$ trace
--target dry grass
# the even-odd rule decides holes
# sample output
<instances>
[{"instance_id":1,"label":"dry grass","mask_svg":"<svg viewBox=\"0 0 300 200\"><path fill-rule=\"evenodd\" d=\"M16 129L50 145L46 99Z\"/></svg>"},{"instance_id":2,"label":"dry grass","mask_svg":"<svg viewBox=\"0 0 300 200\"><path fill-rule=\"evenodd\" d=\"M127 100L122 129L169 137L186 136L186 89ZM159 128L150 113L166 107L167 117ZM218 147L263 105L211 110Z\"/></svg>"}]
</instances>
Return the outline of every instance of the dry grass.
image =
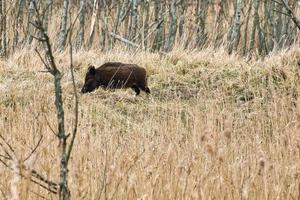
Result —
<instances>
[{"instance_id":1,"label":"dry grass","mask_svg":"<svg viewBox=\"0 0 300 200\"><path fill-rule=\"evenodd\" d=\"M143 94L137 98L131 90L104 91L100 89L90 94L80 96L80 114L78 135L70 163L69 182L73 199L300 199L300 109L297 103L300 67L295 64L300 57L299 46L289 51L276 54L262 61L247 62L235 56L227 56L224 51L185 52L181 50L174 51L167 57L146 53L125 53L121 50L103 54L95 51L81 52L74 55L75 64L81 64L76 70L77 86L80 90L88 62L99 65L107 61L119 61L136 63L148 69L149 75L149 83L152 93L149 97ZM23 51L17 53L6 61L1 61L0 78L0 131L16 149L17 160L21 161L26 157L42 135L44 136L42 143L34 156L24 164L34 168L52 180L59 180L58 142L46 122L52 127L56 126L52 80L50 75L40 72L43 68L38 58L33 51ZM43 199L36 194L52 199L57 199L23 178L19 179L16 172L12 172L0 164L0 198ZM65 72L63 82L67 129L71 131L73 120L73 106L71 77L68 68L68 54L56 54L60 68Z\"/></svg>"}]
</instances>

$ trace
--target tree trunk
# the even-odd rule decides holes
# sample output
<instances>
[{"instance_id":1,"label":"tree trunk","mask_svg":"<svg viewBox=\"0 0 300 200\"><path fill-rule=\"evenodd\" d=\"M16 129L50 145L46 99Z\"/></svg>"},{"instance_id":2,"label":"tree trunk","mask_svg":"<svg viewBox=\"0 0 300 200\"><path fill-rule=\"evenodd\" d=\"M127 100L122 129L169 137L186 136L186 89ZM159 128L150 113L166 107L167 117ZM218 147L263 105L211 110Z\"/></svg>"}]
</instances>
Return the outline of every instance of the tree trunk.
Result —
<instances>
[{"instance_id":1,"label":"tree trunk","mask_svg":"<svg viewBox=\"0 0 300 200\"><path fill-rule=\"evenodd\" d=\"M106 19L107 13L107 9L103 2L101 1L102 4L100 4L99 12L100 18L100 48L103 52L104 51L106 47L106 39L108 34L107 31L107 17Z\"/></svg>"},{"instance_id":2,"label":"tree trunk","mask_svg":"<svg viewBox=\"0 0 300 200\"><path fill-rule=\"evenodd\" d=\"M276 51L279 47L279 43L281 38L282 22L282 14L278 12L283 12L283 6L280 4L276 3L275 6L275 10L277 11L274 16L274 30L275 38L274 36L275 42L275 49Z\"/></svg>"},{"instance_id":3,"label":"tree trunk","mask_svg":"<svg viewBox=\"0 0 300 200\"><path fill-rule=\"evenodd\" d=\"M250 39L250 53L252 53L254 49L255 41L256 31L259 24L258 25L259 21L259 18L258 11L260 0L254 0L253 3L254 13L252 29Z\"/></svg>"},{"instance_id":4,"label":"tree trunk","mask_svg":"<svg viewBox=\"0 0 300 200\"><path fill-rule=\"evenodd\" d=\"M138 19L137 11L138 7L138 5L137 0L131 0L131 16L129 28L129 40L133 42L136 42L137 36Z\"/></svg>"},{"instance_id":5,"label":"tree trunk","mask_svg":"<svg viewBox=\"0 0 300 200\"><path fill-rule=\"evenodd\" d=\"M16 49L18 45L19 41L19 36L20 26L22 25L23 21L23 11L25 3L25 0L19 0L18 4L17 13L15 21L15 29L13 38L13 42L12 51L14 52Z\"/></svg>"},{"instance_id":6,"label":"tree trunk","mask_svg":"<svg viewBox=\"0 0 300 200\"><path fill-rule=\"evenodd\" d=\"M225 0L219 0L219 1L216 6L216 15L214 23L214 48L215 48L219 47L222 43L223 36L224 32L224 16L225 18L224 8Z\"/></svg>"},{"instance_id":7,"label":"tree trunk","mask_svg":"<svg viewBox=\"0 0 300 200\"><path fill-rule=\"evenodd\" d=\"M251 6L252 1L250 1L249 7L247 11L247 15L245 25L244 34L243 49L242 47L243 51L243 56L246 56L247 52L248 48L247 50L248 33L249 30L248 29L250 16L251 14L252 4Z\"/></svg>"},{"instance_id":8,"label":"tree trunk","mask_svg":"<svg viewBox=\"0 0 300 200\"><path fill-rule=\"evenodd\" d=\"M101 8L105 6L103 4L102 6L102 1L98 2L98 0L94 0L92 13L91 20L90 32L88 42L89 49L92 45L94 40L95 31L96 29L96 25L98 20L98 16L100 11L98 10L98 6L100 3L100 9L103 9Z\"/></svg>"},{"instance_id":9,"label":"tree trunk","mask_svg":"<svg viewBox=\"0 0 300 200\"><path fill-rule=\"evenodd\" d=\"M266 42L265 35L262 29L261 28L260 23L258 23L257 28L258 28L258 32L259 44L258 51L260 56L264 56L268 54L268 50Z\"/></svg>"},{"instance_id":10,"label":"tree trunk","mask_svg":"<svg viewBox=\"0 0 300 200\"><path fill-rule=\"evenodd\" d=\"M46 6L47 10L45 14L44 25L46 31L48 31L49 20L50 21L51 21L50 19L52 15L52 12L53 0L47 0L47 2Z\"/></svg>"},{"instance_id":11,"label":"tree trunk","mask_svg":"<svg viewBox=\"0 0 300 200\"><path fill-rule=\"evenodd\" d=\"M142 3L143 9L143 32L142 41L143 49L146 50L148 45L148 34L149 28L150 12L150 4L147 0L143 0L143 5Z\"/></svg>"},{"instance_id":12,"label":"tree trunk","mask_svg":"<svg viewBox=\"0 0 300 200\"><path fill-rule=\"evenodd\" d=\"M270 52L271 51L272 51L274 43L272 42L274 42L273 38L274 34L273 29L274 24L272 23L273 19L274 9L274 1L265 1L264 4L264 26L263 28L266 33L267 33L266 42Z\"/></svg>"},{"instance_id":13,"label":"tree trunk","mask_svg":"<svg viewBox=\"0 0 300 200\"><path fill-rule=\"evenodd\" d=\"M179 19L178 30L179 34L179 38L182 38L184 34L184 27L185 21L185 17L187 6L187 5L186 1L182 0L180 4L180 10L179 17L180 15Z\"/></svg>"},{"instance_id":14,"label":"tree trunk","mask_svg":"<svg viewBox=\"0 0 300 200\"><path fill-rule=\"evenodd\" d=\"M67 35L67 26L68 14L69 0L63 0L63 6L62 10L60 26L59 41L58 47L60 51L63 51L65 47L66 43Z\"/></svg>"},{"instance_id":15,"label":"tree trunk","mask_svg":"<svg viewBox=\"0 0 300 200\"><path fill-rule=\"evenodd\" d=\"M160 0L155 0L154 3L154 12L155 24L159 25L156 28L153 42L152 46L152 50L155 51L156 51L160 50L162 42L162 28L163 24L159 22L161 21L163 16L164 15L160 14L162 10L162 6Z\"/></svg>"},{"instance_id":16,"label":"tree trunk","mask_svg":"<svg viewBox=\"0 0 300 200\"><path fill-rule=\"evenodd\" d=\"M7 54L7 38L6 21L7 20L6 13L6 1L4 0L2 0L1 13L1 38L2 36L1 40L2 44L1 45L2 49L1 47L1 56L6 56Z\"/></svg>"},{"instance_id":17,"label":"tree trunk","mask_svg":"<svg viewBox=\"0 0 300 200\"><path fill-rule=\"evenodd\" d=\"M171 51L175 43L176 36L177 30L177 13L176 0L172 0L170 6L170 12L169 10L170 20L168 36L168 41L167 41L165 50L167 51Z\"/></svg>"},{"instance_id":18,"label":"tree trunk","mask_svg":"<svg viewBox=\"0 0 300 200\"><path fill-rule=\"evenodd\" d=\"M240 35L240 20L241 12L242 0L237 0L236 3L236 7L235 11L234 22L233 26L231 30L229 44L228 53L231 54L233 50L236 50L239 43Z\"/></svg>"},{"instance_id":19,"label":"tree trunk","mask_svg":"<svg viewBox=\"0 0 300 200\"><path fill-rule=\"evenodd\" d=\"M200 48L201 49L205 43L207 39L206 29L205 25L207 14L208 5L209 1L207 0L197 0L196 11L196 47Z\"/></svg>"},{"instance_id":20,"label":"tree trunk","mask_svg":"<svg viewBox=\"0 0 300 200\"><path fill-rule=\"evenodd\" d=\"M85 0L80 0L79 21L79 29L77 34L76 45L75 47L76 49L77 50L81 48L83 44L84 40L84 18L85 8L84 10L85 4Z\"/></svg>"}]
</instances>

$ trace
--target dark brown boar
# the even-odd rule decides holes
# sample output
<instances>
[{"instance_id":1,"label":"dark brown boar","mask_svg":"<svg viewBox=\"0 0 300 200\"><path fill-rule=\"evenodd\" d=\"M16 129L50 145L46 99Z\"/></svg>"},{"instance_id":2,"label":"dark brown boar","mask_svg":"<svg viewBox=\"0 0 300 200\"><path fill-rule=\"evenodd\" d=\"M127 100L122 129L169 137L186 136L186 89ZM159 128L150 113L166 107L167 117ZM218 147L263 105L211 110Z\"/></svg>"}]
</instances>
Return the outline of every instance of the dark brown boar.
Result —
<instances>
[{"instance_id":1,"label":"dark brown boar","mask_svg":"<svg viewBox=\"0 0 300 200\"><path fill-rule=\"evenodd\" d=\"M148 87L147 83L146 70L138 65L132 64L126 64L118 62L108 62L96 69L94 66L90 65L86 74L85 81L84 85L81 91L83 93L91 92L99 87L108 88L131 88L136 92L136 96L140 94L140 90L142 90L148 94L150 93L150 89Z\"/></svg>"}]
</instances>

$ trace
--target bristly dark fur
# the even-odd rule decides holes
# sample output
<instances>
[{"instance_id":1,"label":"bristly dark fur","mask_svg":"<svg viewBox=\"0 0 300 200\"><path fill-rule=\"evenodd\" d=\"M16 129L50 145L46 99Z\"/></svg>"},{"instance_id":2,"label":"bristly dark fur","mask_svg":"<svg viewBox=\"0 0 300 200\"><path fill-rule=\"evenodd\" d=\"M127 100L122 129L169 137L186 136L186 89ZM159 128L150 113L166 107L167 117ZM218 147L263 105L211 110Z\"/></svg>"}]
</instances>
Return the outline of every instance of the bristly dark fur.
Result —
<instances>
[{"instance_id":1,"label":"bristly dark fur","mask_svg":"<svg viewBox=\"0 0 300 200\"><path fill-rule=\"evenodd\" d=\"M109 62L102 65L96 69L94 66L90 65L86 74L85 81L84 85L82 89L82 93L92 92L99 87L108 88L131 88L136 92L136 96L140 94L140 90L142 90L148 94L150 93L150 89L148 88L147 81L146 70L143 68L135 64L128 64L117 62Z\"/></svg>"}]
</instances>

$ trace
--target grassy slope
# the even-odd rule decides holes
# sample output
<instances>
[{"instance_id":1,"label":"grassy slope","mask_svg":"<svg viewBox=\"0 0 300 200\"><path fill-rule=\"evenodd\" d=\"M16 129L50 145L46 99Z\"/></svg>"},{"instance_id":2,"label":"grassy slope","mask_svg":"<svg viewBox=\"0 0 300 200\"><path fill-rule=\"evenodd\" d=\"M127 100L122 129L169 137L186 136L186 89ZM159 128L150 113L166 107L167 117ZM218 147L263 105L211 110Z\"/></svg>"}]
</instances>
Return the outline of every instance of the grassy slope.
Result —
<instances>
[{"instance_id":1,"label":"grassy slope","mask_svg":"<svg viewBox=\"0 0 300 200\"><path fill-rule=\"evenodd\" d=\"M221 51L190 52L176 51L166 58L162 58L158 55L149 53L125 54L121 51L102 54L98 52L81 52L74 55L75 64L81 64L76 70L77 87L80 91L88 62L99 65L107 61L119 61L136 63L148 69L149 75L149 85L152 91L151 96L143 95L135 98L133 90L104 91L100 89L93 93L80 97L80 116L79 131L70 165L70 185L73 199L94 199L98 198L129 199L137 198L148 199L199 199L237 199L241 198L258 199L298 199L300 194L300 159L299 110L296 99L299 91L299 67L295 64L300 57L299 47L286 52L280 53L264 60L248 63L242 59L233 56L229 57ZM0 132L5 135L17 150L16 155L21 160L26 157L38 140L40 135L44 136L43 141L36 154L25 164L42 172L53 180L58 180L58 165L57 140L47 124L54 128L56 122L53 101L53 89L51 76L38 71L43 69L37 56L32 52L19 52L6 61L1 61L0 78ZM48 196L43 190L22 179L18 181L15 176L2 166L0 170L0 187L9 198L14 189L19 190L20 199L38 198L32 191ZM72 112L72 91L67 54L57 54L57 61L65 74L63 82L67 129L71 131L73 121Z\"/></svg>"}]
</instances>

